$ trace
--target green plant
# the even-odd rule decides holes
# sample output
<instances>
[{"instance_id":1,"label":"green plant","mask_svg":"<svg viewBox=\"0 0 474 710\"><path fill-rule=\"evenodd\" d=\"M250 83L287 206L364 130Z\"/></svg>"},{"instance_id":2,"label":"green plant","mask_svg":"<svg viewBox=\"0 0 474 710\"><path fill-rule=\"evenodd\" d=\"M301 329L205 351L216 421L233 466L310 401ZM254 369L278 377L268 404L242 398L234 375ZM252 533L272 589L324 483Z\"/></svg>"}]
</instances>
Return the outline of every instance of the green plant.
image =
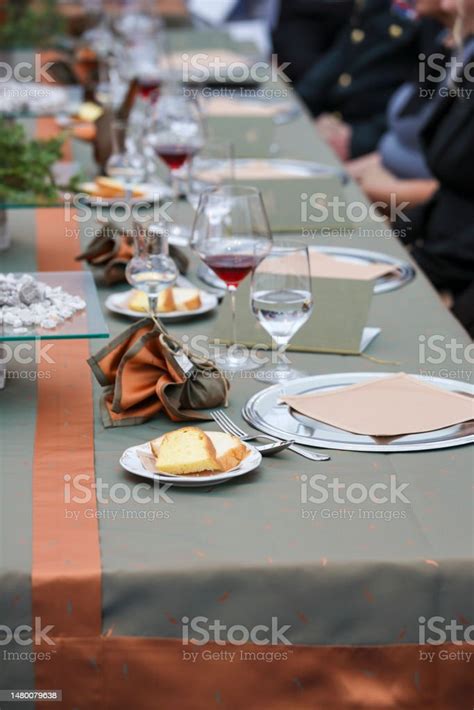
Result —
<instances>
[{"instance_id":1,"label":"green plant","mask_svg":"<svg viewBox=\"0 0 474 710\"><path fill-rule=\"evenodd\" d=\"M32 47L39 48L47 43L64 29L64 21L58 11L56 0L45 0L33 3L29 0L11 0L7 3L4 13L4 19L0 26L0 47L5 48Z\"/></svg>"},{"instance_id":2,"label":"green plant","mask_svg":"<svg viewBox=\"0 0 474 710\"><path fill-rule=\"evenodd\" d=\"M52 165L61 158L61 150L64 139L64 133L47 140L28 139L21 125L0 118L0 198L2 202L17 203L25 203L42 201L46 203L51 202L58 198L58 192L52 172Z\"/></svg>"}]
</instances>

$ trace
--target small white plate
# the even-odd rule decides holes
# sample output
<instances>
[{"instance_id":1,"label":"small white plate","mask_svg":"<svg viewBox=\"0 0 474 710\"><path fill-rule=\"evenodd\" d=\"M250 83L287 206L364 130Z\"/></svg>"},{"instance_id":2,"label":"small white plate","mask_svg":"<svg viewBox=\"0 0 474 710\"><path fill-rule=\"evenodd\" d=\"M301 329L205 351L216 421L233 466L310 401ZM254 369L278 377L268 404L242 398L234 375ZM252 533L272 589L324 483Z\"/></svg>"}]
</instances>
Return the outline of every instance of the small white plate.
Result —
<instances>
[{"instance_id":1,"label":"small white plate","mask_svg":"<svg viewBox=\"0 0 474 710\"><path fill-rule=\"evenodd\" d=\"M164 321L173 321L189 319L212 311L218 304L218 298L214 295L200 289L201 305L198 309L186 311L175 311L159 313L159 318ZM131 289L127 291L109 295L105 302L106 307L111 311L137 320L146 317L147 313L141 313L133 310L128 307L128 303L134 291Z\"/></svg>"},{"instance_id":2,"label":"small white plate","mask_svg":"<svg viewBox=\"0 0 474 710\"><path fill-rule=\"evenodd\" d=\"M123 454L120 460L120 464L124 469L133 474L142 477L158 481L164 484L169 484L181 487L200 487L221 484L246 474L256 469L260 464L262 460L262 456L260 452L245 442L243 442L249 451L249 455L237 467L225 472L208 475L197 474L184 476L171 476L167 474L159 472L153 472L145 467L140 456L151 456L151 449L149 441L148 443L128 448Z\"/></svg>"}]
</instances>

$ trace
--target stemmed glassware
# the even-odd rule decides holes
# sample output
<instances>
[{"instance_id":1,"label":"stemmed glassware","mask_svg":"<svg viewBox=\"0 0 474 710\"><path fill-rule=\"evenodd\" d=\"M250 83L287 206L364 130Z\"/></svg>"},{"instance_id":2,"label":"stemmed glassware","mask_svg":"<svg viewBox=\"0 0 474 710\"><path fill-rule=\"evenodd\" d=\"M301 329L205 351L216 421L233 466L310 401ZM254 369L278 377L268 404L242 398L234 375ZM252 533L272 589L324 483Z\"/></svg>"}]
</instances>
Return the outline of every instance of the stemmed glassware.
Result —
<instances>
[{"instance_id":1,"label":"stemmed glassware","mask_svg":"<svg viewBox=\"0 0 474 710\"><path fill-rule=\"evenodd\" d=\"M117 61L114 56L109 56L101 59L98 69L98 82L95 88L95 99L106 109L112 113L118 109L125 95L125 87L120 75Z\"/></svg>"},{"instance_id":2,"label":"stemmed glassware","mask_svg":"<svg viewBox=\"0 0 474 710\"><path fill-rule=\"evenodd\" d=\"M158 304L160 292L174 285L178 276L178 270L174 261L169 257L167 232L164 224L153 224L145 227L141 224L137 223L134 230L135 256L128 262L125 273L128 283L133 287L146 293L148 297L149 313L154 320L158 320Z\"/></svg>"},{"instance_id":3,"label":"stemmed glassware","mask_svg":"<svg viewBox=\"0 0 474 710\"><path fill-rule=\"evenodd\" d=\"M146 165L143 157L138 151L133 151L127 141L127 125L126 121L116 120L112 124L112 153L106 163L106 171L108 176L116 179L124 185L125 193L125 200L129 202L133 195L133 188L143 180L146 172Z\"/></svg>"},{"instance_id":4,"label":"stemmed glassware","mask_svg":"<svg viewBox=\"0 0 474 710\"><path fill-rule=\"evenodd\" d=\"M310 317L313 309L309 253L306 245L292 241L279 240L274 243L271 251L255 270L252 277L251 292L251 309L258 321L271 337L276 347L274 353L277 363L275 368L257 373L257 379L267 382L284 382L304 375L290 367L285 352L292 338Z\"/></svg>"},{"instance_id":5,"label":"stemmed glassware","mask_svg":"<svg viewBox=\"0 0 474 710\"><path fill-rule=\"evenodd\" d=\"M197 102L177 91L173 90L169 93L163 93L154 106L148 129L147 139L156 154L167 166L169 170L175 208L175 223L170 230L170 236L176 242L187 243L189 239L189 233L176 221L176 206L181 195L180 178L180 169L189 166L189 162L204 145L205 135L203 120Z\"/></svg>"},{"instance_id":6,"label":"stemmed glassware","mask_svg":"<svg viewBox=\"0 0 474 710\"><path fill-rule=\"evenodd\" d=\"M219 354L215 361L226 370L238 370L251 369L259 365L248 357L237 344L236 325L236 308L235 295L240 282L253 271L270 251L272 243L272 236L261 194L256 188L229 184L209 188L202 192L194 221L191 244L207 266L211 268L226 285L231 298L232 318L232 334L231 345L225 354Z\"/></svg>"},{"instance_id":7,"label":"stemmed glassware","mask_svg":"<svg viewBox=\"0 0 474 710\"><path fill-rule=\"evenodd\" d=\"M202 191L210 187L214 187L224 184L229 184L234 181L235 175L235 152L233 143L229 142L222 142L208 141L192 160L187 196L189 201L196 211Z\"/></svg>"}]
</instances>

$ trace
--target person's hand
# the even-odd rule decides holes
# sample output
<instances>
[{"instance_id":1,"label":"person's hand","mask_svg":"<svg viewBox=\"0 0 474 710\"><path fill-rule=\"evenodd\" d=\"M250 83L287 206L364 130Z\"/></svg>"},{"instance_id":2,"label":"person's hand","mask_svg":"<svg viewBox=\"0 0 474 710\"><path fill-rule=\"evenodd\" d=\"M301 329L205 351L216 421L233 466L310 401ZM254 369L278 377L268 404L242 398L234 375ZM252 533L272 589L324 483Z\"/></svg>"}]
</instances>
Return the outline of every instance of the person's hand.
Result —
<instances>
[{"instance_id":1,"label":"person's hand","mask_svg":"<svg viewBox=\"0 0 474 710\"><path fill-rule=\"evenodd\" d=\"M386 206L387 214L394 204L407 207L412 207L427 202L440 186L435 179L401 179L391 174L381 163L368 168L365 172L360 182L363 191L372 202L383 202Z\"/></svg>"},{"instance_id":2,"label":"person's hand","mask_svg":"<svg viewBox=\"0 0 474 710\"><path fill-rule=\"evenodd\" d=\"M355 180L359 182L363 180L365 174L373 167L380 165L381 162L380 153L374 152L356 159L346 162L345 167L348 174Z\"/></svg>"},{"instance_id":3,"label":"person's hand","mask_svg":"<svg viewBox=\"0 0 474 710\"><path fill-rule=\"evenodd\" d=\"M370 200L375 201L384 201L388 203L391 194L397 194L399 185L399 180L380 163L374 164L366 168L361 177L360 182L362 189Z\"/></svg>"},{"instance_id":4,"label":"person's hand","mask_svg":"<svg viewBox=\"0 0 474 710\"><path fill-rule=\"evenodd\" d=\"M352 137L352 129L350 125L345 123L341 120L330 114L322 114L315 122L316 127L322 138L331 146L334 151L343 162L349 159L350 155L350 149Z\"/></svg>"}]
</instances>

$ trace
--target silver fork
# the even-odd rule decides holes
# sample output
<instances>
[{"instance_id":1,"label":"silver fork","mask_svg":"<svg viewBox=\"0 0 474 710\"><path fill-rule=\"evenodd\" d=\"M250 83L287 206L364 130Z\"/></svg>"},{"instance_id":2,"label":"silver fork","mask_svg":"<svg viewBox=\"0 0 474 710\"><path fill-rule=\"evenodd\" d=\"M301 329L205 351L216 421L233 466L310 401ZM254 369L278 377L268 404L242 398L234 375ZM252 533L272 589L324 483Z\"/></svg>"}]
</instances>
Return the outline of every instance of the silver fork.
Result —
<instances>
[{"instance_id":1,"label":"silver fork","mask_svg":"<svg viewBox=\"0 0 474 710\"><path fill-rule=\"evenodd\" d=\"M278 438L262 434L250 434L241 429L222 409L211 411L211 415L221 429L226 432L237 436L244 441L250 441L256 439L265 439L274 442L282 442ZM310 452L290 442L288 449L308 459L315 461L329 461L331 457L324 455Z\"/></svg>"}]
</instances>

